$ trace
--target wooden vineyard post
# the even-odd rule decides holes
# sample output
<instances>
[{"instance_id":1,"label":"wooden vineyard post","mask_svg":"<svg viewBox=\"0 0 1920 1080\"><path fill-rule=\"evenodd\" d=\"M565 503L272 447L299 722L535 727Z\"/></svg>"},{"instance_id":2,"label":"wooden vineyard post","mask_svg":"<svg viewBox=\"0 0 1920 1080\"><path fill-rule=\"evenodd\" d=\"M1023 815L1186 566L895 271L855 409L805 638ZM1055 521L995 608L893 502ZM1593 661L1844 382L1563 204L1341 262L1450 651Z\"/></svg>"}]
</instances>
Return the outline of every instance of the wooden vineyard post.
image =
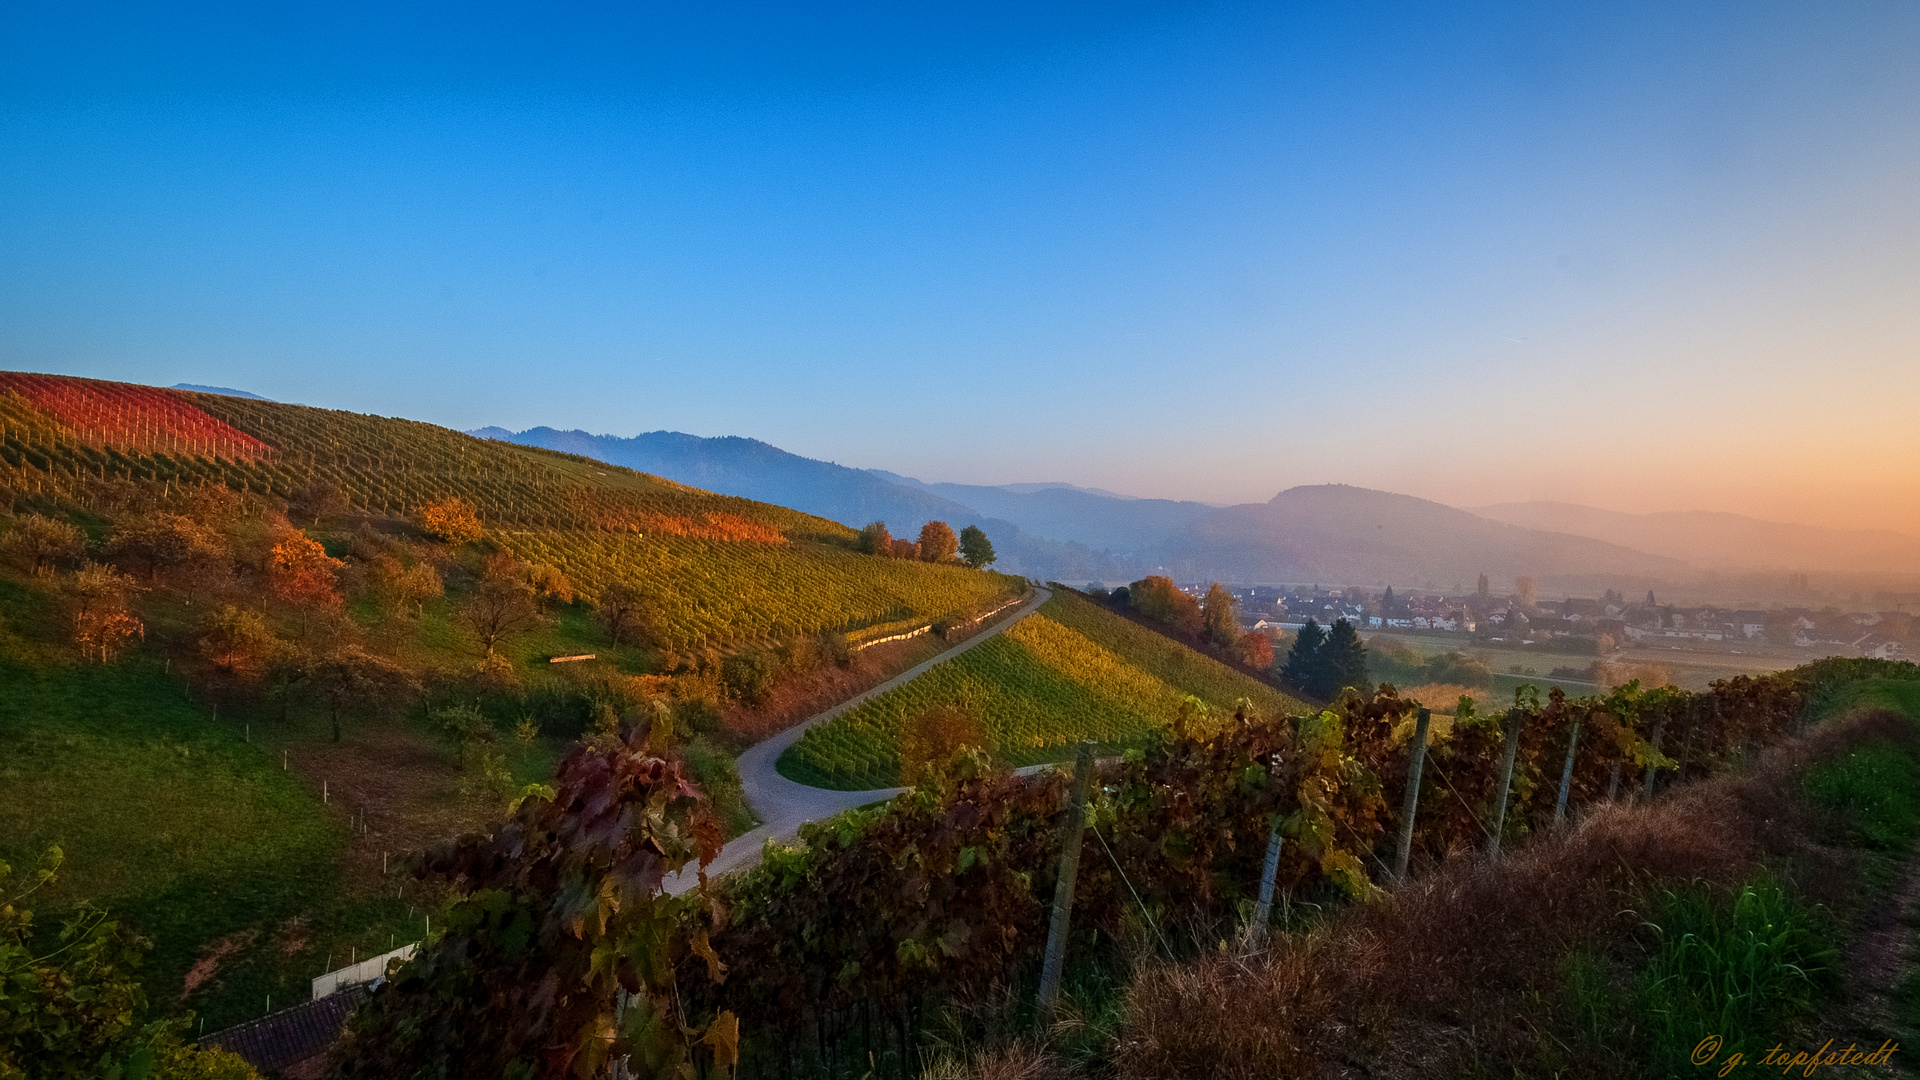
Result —
<instances>
[{"instance_id":1,"label":"wooden vineyard post","mask_svg":"<svg viewBox=\"0 0 1920 1080\"><path fill-rule=\"evenodd\" d=\"M1686 782L1694 733L1698 717L1698 699L1688 705L1686 726L1683 737L1683 746L1677 779L1682 785Z\"/></svg>"},{"instance_id":2,"label":"wooden vineyard post","mask_svg":"<svg viewBox=\"0 0 1920 1080\"><path fill-rule=\"evenodd\" d=\"M1089 740L1081 743L1076 754L1074 784L1062 841L1060 861L1054 901L1039 988L1038 1003L1042 1013L1050 1013L1057 1003L1074 893L1079 858L1086 821L1086 806L1094 764L1094 743Z\"/></svg>"},{"instance_id":3,"label":"wooden vineyard post","mask_svg":"<svg viewBox=\"0 0 1920 1080\"><path fill-rule=\"evenodd\" d=\"M1419 710L1416 728L1409 754L1406 787L1400 834L1397 841L1393 871L1396 878L1402 883L1406 882L1418 804L1419 788L1424 765L1431 717L1431 710L1424 707Z\"/></svg>"},{"instance_id":4,"label":"wooden vineyard post","mask_svg":"<svg viewBox=\"0 0 1920 1080\"><path fill-rule=\"evenodd\" d=\"M1283 843L1280 829L1277 820L1271 830L1260 882L1252 931L1255 942L1262 940L1267 932L1275 889L1278 865Z\"/></svg>"},{"instance_id":5,"label":"wooden vineyard post","mask_svg":"<svg viewBox=\"0 0 1920 1080\"><path fill-rule=\"evenodd\" d=\"M1650 802L1654 794L1657 778L1658 770L1656 765L1649 763L1644 780L1644 798ZM1652 729L1650 741L1653 751L1657 754L1661 749L1663 741L1664 717L1656 721Z\"/></svg>"},{"instance_id":6,"label":"wooden vineyard post","mask_svg":"<svg viewBox=\"0 0 1920 1080\"><path fill-rule=\"evenodd\" d=\"M1577 719L1572 726L1567 753L1559 788L1554 818L1556 827L1564 822L1576 752L1580 735L1581 723Z\"/></svg>"},{"instance_id":7,"label":"wooden vineyard post","mask_svg":"<svg viewBox=\"0 0 1920 1080\"><path fill-rule=\"evenodd\" d=\"M1488 851L1490 857L1499 854L1509 800L1512 777L1522 725L1524 721L1524 713L1519 707L1510 710L1500 773L1495 817L1489 840Z\"/></svg>"}]
</instances>

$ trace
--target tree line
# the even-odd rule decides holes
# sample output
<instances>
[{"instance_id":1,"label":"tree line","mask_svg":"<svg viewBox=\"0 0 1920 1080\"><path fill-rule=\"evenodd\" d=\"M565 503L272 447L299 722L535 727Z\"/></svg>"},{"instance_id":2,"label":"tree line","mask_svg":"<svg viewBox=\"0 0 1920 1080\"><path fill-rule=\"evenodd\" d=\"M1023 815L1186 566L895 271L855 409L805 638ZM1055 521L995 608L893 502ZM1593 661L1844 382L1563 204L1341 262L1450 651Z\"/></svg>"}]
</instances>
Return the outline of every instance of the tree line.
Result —
<instances>
[{"instance_id":1,"label":"tree line","mask_svg":"<svg viewBox=\"0 0 1920 1080\"><path fill-rule=\"evenodd\" d=\"M1343 617L1326 629L1310 618L1284 657L1276 657L1272 638L1259 631L1241 631L1237 603L1230 590L1215 581L1201 598L1193 597L1165 575L1152 575L1113 590L1091 589L1092 596L1161 624L1191 642L1207 644L1275 682L1319 700L1331 700L1347 687L1369 692L1368 651L1354 626Z\"/></svg>"},{"instance_id":2,"label":"tree line","mask_svg":"<svg viewBox=\"0 0 1920 1080\"><path fill-rule=\"evenodd\" d=\"M869 555L935 563L962 563L972 569L982 569L998 560L993 545L983 530L976 526L968 525L956 536L950 525L941 521L929 521L923 525L917 541L894 538L884 521L873 521L861 529L857 541L858 550Z\"/></svg>"}]
</instances>

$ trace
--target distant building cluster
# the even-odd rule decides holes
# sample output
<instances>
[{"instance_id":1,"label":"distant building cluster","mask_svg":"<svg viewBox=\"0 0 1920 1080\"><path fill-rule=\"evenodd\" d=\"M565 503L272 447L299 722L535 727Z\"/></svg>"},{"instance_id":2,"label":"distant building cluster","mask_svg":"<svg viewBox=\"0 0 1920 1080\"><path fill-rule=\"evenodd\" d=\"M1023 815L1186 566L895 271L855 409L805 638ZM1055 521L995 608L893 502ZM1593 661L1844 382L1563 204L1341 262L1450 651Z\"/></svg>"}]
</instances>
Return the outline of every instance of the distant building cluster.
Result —
<instances>
[{"instance_id":1,"label":"distant building cluster","mask_svg":"<svg viewBox=\"0 0 1920 1080\"><path fill-rule=\"evenodd\" d=\"M1311 619L1326 627L1341 619L1372 632L1412 631L1458 634L1489 642L1529 645L1571 638L1592 639L1595 650L1604 653L1617 646L1698 643L1720 648L1766 645L1841 655L1905 659L1920 653L1920 627L1906 611L1843 611L1836 607L1785 606L1763 609L1661 603L1653 593L1630 598L1612 590L1597 598L1539 599L1533 581L1522 577L1508 596L1493 595L1483 576L1479 590L1464 595L1311 585L1231 587L1244 628L1272 633L1295 632ZM1182 583L1182 590L1199 598L1211 582Z\"/></svg>"}]
</instances>

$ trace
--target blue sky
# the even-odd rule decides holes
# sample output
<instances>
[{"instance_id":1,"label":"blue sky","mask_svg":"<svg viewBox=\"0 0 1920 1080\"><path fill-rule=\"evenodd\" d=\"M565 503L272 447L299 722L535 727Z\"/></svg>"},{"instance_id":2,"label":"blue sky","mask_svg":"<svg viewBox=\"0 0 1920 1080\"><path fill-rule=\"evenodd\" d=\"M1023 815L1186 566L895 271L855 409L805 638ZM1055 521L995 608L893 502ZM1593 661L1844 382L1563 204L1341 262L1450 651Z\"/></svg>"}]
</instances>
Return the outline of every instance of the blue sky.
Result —
<instances>
[{"instance_id":1,"label":"blue sky","mask_svg":"<svg viewBox=\"0 0 1920 1080\"><path fill-rule=\"evenodd\" d=\"M1352 482L1464 504L1555 497L1631 510L1703 508L1920 531L1920 212L1920 7L1905 3L1657 5L1260 5L676 6L236 6L193 10L6 4L0 43L0 366L148 382L229 384L287 400L444 422L753 435L807 455L960 482L1068 479L1141 494L1255 501L1293 483Z\"/></svg>"}]
</instances>

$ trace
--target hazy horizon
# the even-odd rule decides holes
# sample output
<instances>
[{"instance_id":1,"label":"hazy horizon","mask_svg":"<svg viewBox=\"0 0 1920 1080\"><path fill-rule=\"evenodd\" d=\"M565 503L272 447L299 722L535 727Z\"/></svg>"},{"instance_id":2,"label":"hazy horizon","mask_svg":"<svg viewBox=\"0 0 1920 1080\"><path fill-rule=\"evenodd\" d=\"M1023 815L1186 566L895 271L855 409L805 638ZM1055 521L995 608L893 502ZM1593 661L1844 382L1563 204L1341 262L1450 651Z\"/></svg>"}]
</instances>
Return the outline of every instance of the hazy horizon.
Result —
<instances>
[{"instance_id":1,"label":"hazy horizon","mask_svg":"<svg viewBox=\"0 0 1920 1080\"><path fill-rule=\"evenodd\" d=\"M1633 513L1707 509L1790 523L1920 533L1920 436L1906 413L1920 391L1919 220L1920 9L1887 3L1813 9L1788 4L1292 8L1239 4L989 8L928 15L875 6L552 11L531 8L17 11L0 55L0 366L151 383L192 382L448 425L743 434L809 457L961 484L1060 481L1146 497L1244 504L1300 484L1347 483L1465 507L1546 499Z\"/></svg>"}]
</instances>

